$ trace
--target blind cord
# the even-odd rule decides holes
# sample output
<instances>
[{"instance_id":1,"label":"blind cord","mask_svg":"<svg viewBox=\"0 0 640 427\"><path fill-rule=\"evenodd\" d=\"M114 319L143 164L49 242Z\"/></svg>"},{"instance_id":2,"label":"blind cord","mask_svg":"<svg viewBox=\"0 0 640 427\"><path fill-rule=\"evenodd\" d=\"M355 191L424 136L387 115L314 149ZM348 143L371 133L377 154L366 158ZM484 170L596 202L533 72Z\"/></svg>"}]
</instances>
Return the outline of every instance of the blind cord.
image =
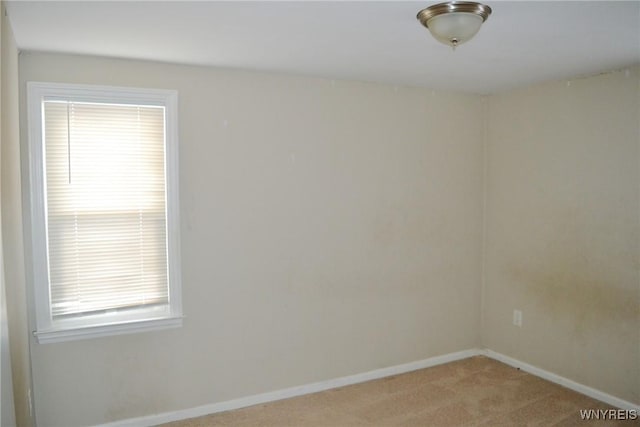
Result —
<instances>
[{"instance_id":1,"label":"blind cord","mask_svg":"<svg viewBox=\"0 0 640 427\"><path fill-rule=\"evenodd\" d=\"M71 103L67 102L67 140L68 162L68 183L71 184L71 139L70 116L70 104Z\"/></svg>"}]
</instances>

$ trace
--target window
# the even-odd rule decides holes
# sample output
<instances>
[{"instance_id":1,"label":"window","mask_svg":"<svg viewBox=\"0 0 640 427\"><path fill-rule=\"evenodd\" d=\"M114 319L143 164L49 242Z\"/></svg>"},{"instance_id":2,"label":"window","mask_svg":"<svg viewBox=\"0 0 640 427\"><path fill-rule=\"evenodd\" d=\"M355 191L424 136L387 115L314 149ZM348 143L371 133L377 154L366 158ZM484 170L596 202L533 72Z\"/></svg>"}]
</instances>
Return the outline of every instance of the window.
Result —
<instances>
[{"instance_id":1,"label":"window","mask_svg":"<svg viewBox=\"0 0 640 427\"><path fill-rule=\"evenodd\" d=\"M29 157L32 251L36 337L40 343L180 326L182 321L180 283L178 201L177 114L177 93L172 91L72 85L29 82L28 87Z\"/></svg>"}]
</instances>

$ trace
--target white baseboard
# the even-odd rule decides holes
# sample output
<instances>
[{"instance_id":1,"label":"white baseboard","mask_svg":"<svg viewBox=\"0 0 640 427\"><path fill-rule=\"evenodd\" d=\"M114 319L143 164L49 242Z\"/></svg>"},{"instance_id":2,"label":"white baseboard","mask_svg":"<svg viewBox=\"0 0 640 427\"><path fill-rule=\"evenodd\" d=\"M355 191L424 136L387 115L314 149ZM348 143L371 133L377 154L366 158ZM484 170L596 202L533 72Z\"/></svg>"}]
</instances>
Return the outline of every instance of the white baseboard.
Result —
<instances>
[{"instance_id":1,"label":"white baseboard","mask_svg":"<svg viewBox=\"0 0 640 427\"><path fill-rule=\"evenodd\" d=\"M98 427L149 427L164 423L172 422L241 408L322 391L334 388L355 384L409 372L459 360L479 355L483 355L583 394L622 409L634 410L640 413L640 406L576 382L561 376L491 350L472 349L429 358L417 361L324 381L283 389L182 410L117 421L97 426Z\"/></svg>"},{"instance_id":2,"label":"white baseboard","mask_svg":"<svg viewBox=\"0 0 640 427\"><path fill-rule=\"evenodd\" d=\"M430 367L483 354L484 350L474 349L442 355L404 364L374 370L362 373L299 386L259 394L231 400L210 404L188 409L123 420L102 424L96 427L146 427L236 409L317 392L339 387L355 384Z\"/></svg>"},{"instance_id":3,"label":"white baseboard","mask_svg":"<svg viewBox=\"0 0 640 427\"><path fill-rule=\"evenodd\" d=\"M640 414L640 405L635 404L579 383L545 370L488 349L483 351L486 356L501 362L520 369L524 371L549 381L560 385L593 398L609 404L618 408L629 410L634 410Z\"/></svg>"}]
</instances>

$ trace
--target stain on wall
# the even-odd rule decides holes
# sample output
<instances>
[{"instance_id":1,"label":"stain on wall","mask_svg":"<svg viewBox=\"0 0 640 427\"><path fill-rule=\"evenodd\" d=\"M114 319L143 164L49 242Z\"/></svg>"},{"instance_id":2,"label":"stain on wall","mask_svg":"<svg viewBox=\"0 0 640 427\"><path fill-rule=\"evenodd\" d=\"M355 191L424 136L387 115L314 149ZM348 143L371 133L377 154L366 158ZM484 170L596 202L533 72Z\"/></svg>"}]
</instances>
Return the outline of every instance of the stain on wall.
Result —
<instances>
[{"instance_id":1,"label":"stain on wall","mask_svg":"<svg viewBox=\"0 0 640 427\"><path fill-rule=\"evenodd\" d=\"M622 224L617 217L612 222L587 224L589 215L583 211L568 210L553 216L555 223L550 229L543 248L532 252L528 261L508 266L505 276L514 283L520 283L523 294L522 298L534 300L536 308L547 315L557 319L563 318L572 324L573 339L589 339L593 331L600 330L615 334L628 333L622 326L629 324L637 324L640 319L640 294L636 281L640 275L637 255L640 251L638 244L638 228L630 224Z\"/></svg>"}]
</instances>

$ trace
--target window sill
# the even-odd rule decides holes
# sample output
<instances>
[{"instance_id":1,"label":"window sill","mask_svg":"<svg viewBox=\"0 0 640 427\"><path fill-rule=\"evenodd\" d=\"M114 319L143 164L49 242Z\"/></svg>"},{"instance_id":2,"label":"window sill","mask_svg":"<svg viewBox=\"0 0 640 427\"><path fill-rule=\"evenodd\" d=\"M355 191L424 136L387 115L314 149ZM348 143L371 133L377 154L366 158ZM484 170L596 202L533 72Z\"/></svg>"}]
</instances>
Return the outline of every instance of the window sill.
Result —
<instances>
[{"instance_id":1,"label":"window sill","mask_svg":"<svg viewBox=\"0 0 640 427\"><path fill-rule=\"evenodd\" d=\"M178 317L160 318L102 325L60 329L55 329L39 331L35 331L34 334L39 344L43 344L102 337L167 329L182 327L183 316Z\"/></svg>"}]
</instances>

